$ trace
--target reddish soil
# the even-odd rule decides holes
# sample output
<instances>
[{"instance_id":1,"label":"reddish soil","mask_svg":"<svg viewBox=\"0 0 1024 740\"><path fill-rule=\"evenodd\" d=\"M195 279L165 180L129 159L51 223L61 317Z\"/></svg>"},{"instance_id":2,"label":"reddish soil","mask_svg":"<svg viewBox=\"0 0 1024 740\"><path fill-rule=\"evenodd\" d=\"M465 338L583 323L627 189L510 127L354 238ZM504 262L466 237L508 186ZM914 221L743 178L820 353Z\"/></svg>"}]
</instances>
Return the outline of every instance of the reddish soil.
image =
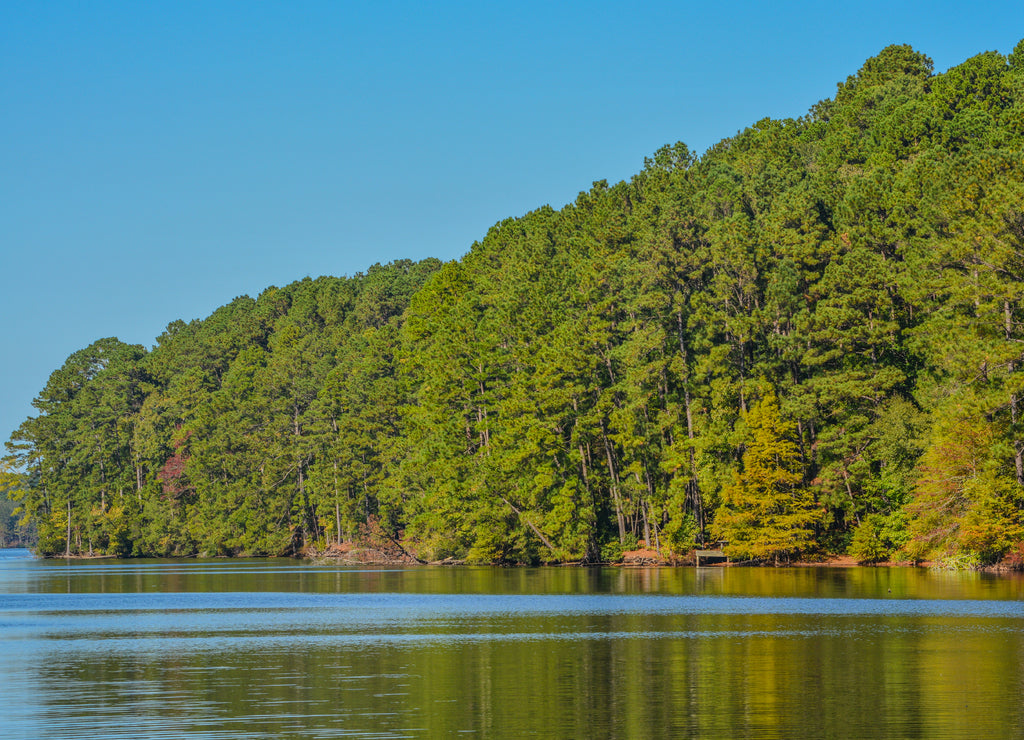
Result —
<instances>
[{"instance_id":1,"label":"reddish soil","mask_svg":"<svg viewBox=\"0 0 1024 740\"><path fill-rule=\"evenodd\" d=\"M304 556L313 559L327 559L336 560L342 563L385 565L416 564L416 560L396 548L379 549L361 546L351 543L333 543L323 552L313 551L307 552Z\"/></svg>"},{"instance_id":2,"label":"reddish soil","mask_svg":"<svg viewBox=\"0 0 1024 740\"><path fill-rule=\"evenodd\" d=\"M657 551L644 548L624 552L622 564L632 566L654 566L669 565L673 563L667 559Z\"/></svg>"},{"instance_id":3,"label":"reddish soil","mask_svg":"<svg viewBox=\"0 0 1024 740\"><path fill-rule=\"evenodd\" d=\"M802 560L792 563L793 566L806 567L855 567L860 565L854 557L846 555L835 555L818 560ZM887 565L890 563L882 563L882 565Z\"/></svg>"}]
</instances>

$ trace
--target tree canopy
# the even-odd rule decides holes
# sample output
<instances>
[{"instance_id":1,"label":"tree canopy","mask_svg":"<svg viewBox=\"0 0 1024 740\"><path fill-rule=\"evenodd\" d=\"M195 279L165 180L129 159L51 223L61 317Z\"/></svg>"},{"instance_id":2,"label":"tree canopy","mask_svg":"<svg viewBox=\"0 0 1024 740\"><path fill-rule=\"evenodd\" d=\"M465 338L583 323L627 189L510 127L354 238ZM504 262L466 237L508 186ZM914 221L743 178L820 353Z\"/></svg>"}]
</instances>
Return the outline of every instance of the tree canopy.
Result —
<instances>
[{"instance_id":1,"label":"tree canopy","mask_svg":"<svg viewBox=\"0 0 1024 740\"><path fill-rule=\"evenodd\" d=\"M172 322L150 350L104 338L73 354L50 378L8 446L8 463L25 473L13 494L22 516L36 525L44 554L193 555L282 555L379 534L428 561L451 557L485 562L602 561L639 545L674 553L720 537L734 556L779 562L813 553L850 553L867 562L899 557L987 564L1024 547L1024 71L1020 44L1009 57L987 51L937 76L928 57L906 46L887 47L799 120L761 120L697 157L681 142L658 150L628 182L597 182L559 211L547 206L497 224L459 261L397 261L348 278L321 277L235 299L203 320Z\"/></svg>"}]
</instances>

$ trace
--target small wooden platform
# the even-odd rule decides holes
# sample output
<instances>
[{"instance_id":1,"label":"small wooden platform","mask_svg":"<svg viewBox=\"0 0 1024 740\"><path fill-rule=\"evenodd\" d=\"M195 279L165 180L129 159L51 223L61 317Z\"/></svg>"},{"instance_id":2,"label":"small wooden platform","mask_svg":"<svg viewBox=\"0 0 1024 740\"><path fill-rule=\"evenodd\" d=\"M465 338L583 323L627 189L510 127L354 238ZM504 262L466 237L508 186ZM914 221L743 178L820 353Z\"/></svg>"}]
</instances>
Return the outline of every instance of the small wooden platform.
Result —
<instances>
[{"instance_id":1,"label":"small wooden platform","mask_svg":"<svg viewBox=\"0 0 1024 740\"><path fill-rule=\"evenodd\" d=\"M728 558L722 550L695 550L696 563L696 567L700 567L706 565L728 562Z\"/></svg>"}]
</instances>

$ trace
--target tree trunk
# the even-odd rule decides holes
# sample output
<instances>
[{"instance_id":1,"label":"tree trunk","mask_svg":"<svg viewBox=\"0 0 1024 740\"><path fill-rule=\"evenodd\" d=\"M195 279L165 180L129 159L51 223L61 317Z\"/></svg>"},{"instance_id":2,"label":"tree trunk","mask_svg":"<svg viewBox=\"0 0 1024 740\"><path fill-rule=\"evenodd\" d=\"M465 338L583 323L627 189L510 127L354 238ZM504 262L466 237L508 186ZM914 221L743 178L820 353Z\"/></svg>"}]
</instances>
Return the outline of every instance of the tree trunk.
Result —
<instances>
[{"instance_id":1,"label":"tree trunk","mask_svg":"<svg viewBox=\"0 0 1024 740\"><path fill-rule=\"evenodd\" d=\"M503 496L498 497L508 505L523 523L527 525L548 549L554 554L557 559L562 556L551 541L531 522L523 515L522 511Z\"/></svg>"},{"instance_id":2,"label":"tree trunk","mask_svg":"<svg viewBox=\"0 0 1024 740\"><path fill-rule=\"evenodd\" d=\"M603 440L606 452L607 462L610 478L610 484L615 505L619 534L620 545L625 543L626 528L618 482L618 479L614 463L610 442L607 435L604 421L602 420L601 428Z\"/></svg>"},{"instance_id":3,"label":"tree trunk","mask_svg":"<svg viewBox=\"0 0 1024 740\"><path fill-rule=\"evenodd\" d=\"M337 461L336 458L333 462L333 480L334 486L333 488L335 504L336 524L336 536L337 544L341 545L342 539L341 529L340 506L338 487L338 477L337 479L338 469Z\"/></svg>"},{"instance_id":4,"label":"tree trunk","mask_svg":"<svg viewBox=\"0 0 1024 740\"><path fill-rule=\"evenodd\" d=\"M687 502L694 514L698 528L701 543L705 541L705 521L701 495L697 473L694 444L695 437L688 377L684 381L684 399L687 428L687 436L690 443L688 452L690 468L689 479L687 483ZM688 368L688 355L684 339L683 322L682 312L677 312L677 328L680 351L684 366Z\"/></svg>"},{"instance_id":5,"label":"tree trunk","mask_svg":"<svg viewBox=\"0 0 1024 740\"><path fill-rule=\"evenodd\" d=\"M1019 434L1018 423L1018 399L1016 393L1011 393L1010 400L1011 424L1014 452L1016 477L1018 484L1024 486L1024 441ZM1009 301L1004 301L1004 324L1007 343L1012 341L1012 313ZM1015 369L1015 363L1010 362L1008 370L1012 374Z\"/></svg>"}]
</instances>

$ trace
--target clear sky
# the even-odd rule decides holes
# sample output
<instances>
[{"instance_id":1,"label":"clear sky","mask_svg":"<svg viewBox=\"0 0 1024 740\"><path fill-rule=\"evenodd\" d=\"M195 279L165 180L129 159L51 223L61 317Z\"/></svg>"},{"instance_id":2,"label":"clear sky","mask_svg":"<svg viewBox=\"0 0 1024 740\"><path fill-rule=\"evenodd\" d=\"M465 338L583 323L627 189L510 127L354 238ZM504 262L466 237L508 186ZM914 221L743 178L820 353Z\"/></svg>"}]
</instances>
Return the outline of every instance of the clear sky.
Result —
<instances>
[{"instance_id":1,"label":"clear sky","mask_svg":"<svg viewBox=\"0 0 1024 740\"><path fill-rule=\"evenodd\" d=\"M497 221L548 204L560 208L597 179L626 180L661 145L681 140L697 153L763 117L798 117L887 44L908 43L932 57L939 72L987 49L1008 54L1024 35L1024 2L664 2L398 2L177 0L173 2L0 0L0 307L4 324L0 370L0 440L33 411L29 403L69 354L107 335L150 347L170 320L202 318L232 298L312 275L349 275L400 257L457 259Z\"/></svg>"}]
</instances>

